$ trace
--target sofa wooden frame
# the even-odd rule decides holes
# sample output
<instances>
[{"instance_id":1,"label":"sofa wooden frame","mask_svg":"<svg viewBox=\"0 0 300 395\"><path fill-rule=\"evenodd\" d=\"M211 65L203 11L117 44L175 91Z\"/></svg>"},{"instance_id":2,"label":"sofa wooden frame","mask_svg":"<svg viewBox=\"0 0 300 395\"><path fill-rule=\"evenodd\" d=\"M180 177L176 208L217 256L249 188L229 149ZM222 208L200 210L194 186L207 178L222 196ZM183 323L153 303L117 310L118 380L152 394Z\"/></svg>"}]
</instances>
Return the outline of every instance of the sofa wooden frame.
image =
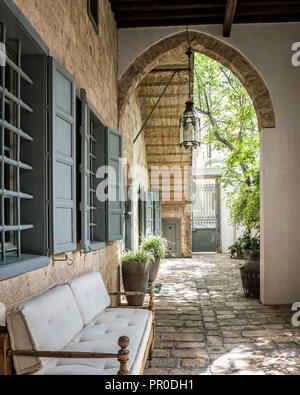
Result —
<instances>
[{"instance_id":1,"label":"sofa wooden frame","mask_svg":"<svg viewBox=\"0 0 300 395\"><path fill-rule=\"evenodd\" d=\"M11 350L10 345L7 327L0 327L0 375L13 375L13 356L45 358L77 359L112 359L116 358L121 365L117 375L129 375L127 364L129 360L129 351L127 348L130 342L129 338L125 336L120 337L118 343L120 349L117 354L98 353L80 352L50 351L30 351L26 350L16 351ZM149 355L150 362L152 360L154 347L155 329L155 312L154 299L155 295L154 288L154 284L151 284L150 292L118 292L110 293L110 296L137 296L150 295L149 308L148 308L152 313L152 329L148 341L140 373L142 376ZM130 306L122 305L117 307L131 308Z\"/></svg>"}]
</instances>

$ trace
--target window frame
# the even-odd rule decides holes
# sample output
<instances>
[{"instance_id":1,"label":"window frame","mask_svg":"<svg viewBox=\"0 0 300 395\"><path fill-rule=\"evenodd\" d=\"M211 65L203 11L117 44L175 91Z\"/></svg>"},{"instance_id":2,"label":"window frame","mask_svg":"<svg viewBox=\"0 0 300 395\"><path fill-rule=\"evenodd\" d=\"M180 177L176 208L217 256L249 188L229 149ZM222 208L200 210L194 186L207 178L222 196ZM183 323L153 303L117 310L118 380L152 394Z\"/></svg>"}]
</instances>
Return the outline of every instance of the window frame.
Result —
<instances>
[{"instance_id":1,"label":"window frame","mask_svg":"<svg viewBox=\"0 0 300 395\"><path fill-rule=\"evenodd\" d=\"M40 58L46 59L49 54L49 49L13 2L7 0L3 0L0 5L1 22L5 28L0 36L0 41L5 43L12 38L17 39L26 47L30 46L33 53L39 54ZM37 269L50 265L50 258L48 255L47 242L45 241L41 252L37 254L34 249L30 252L25 251L29 248L20 243L17 253L6 248L9 242L5 242L5 258L1 251L0 264L0 281L5 280ZM13 63L22 70L21 74L17 69L14 73L14 79L17 80L17 92L12 92L14 97L24 99L28 98L26 88L26 94L23 94L24 82L24 64L19 61L29 55L19 50L19 56ZM13 150L18 152L16 145L18 143L20 153L17 152L17 156L12 159L22 164L22 152L21 148L25 144L20 137L5 127L1 128L4 137L13 134ZM18 129L22 129L20 122L24 119L20 103L14 102L14 118L21 118L12 123ZM44 231L43 236L46 241L47 235L47 224L43 224L47 216L46 200L42 202L44 212L42 218ZM18 190L23 189L22 184L22 176L17 175L21 169L17 167L13 169L14 177L13 183L17 183L16 177L20 179ZM19 211L16 215L21 217L17 222L15 218L13 225L23 222L24 211L21 203L21 210L14 207L14 211ZM34 95L40 88L46 102L47 91L42 91L42 83L36 88L34 88ZM4 107L7 100L6 93L3 92L0 96L0 103L4 102ZM47 167L46 148L43 152L43 168ZM47 140L47 126L45 122L45 133L42 139ZM46 179L45 185L41 185L42 195L46 190ZM46 121L47 116L46 111L43 111L43 117ZM1 67L1 72L6 73L5 69ZM19 202L14 202L14 206L19 205ZM2 221L5 227L5 216ZM23 171L31 170L30 163L28 169ZM0 167L4 166L4 162L2 162ZM41 115L33 114L33 117ZM31 131L26 129L29 133L29 136ZM17 240L17 235L13 237ZM5 236L6 231L2 232ZM13 68L12 64L8 65ZM28 106L31 107L31 102ZM29 222L34 224L34 221Z\"/></svg>"},{"instance_id":2,"label":"window frame","mask_svg":"<svg viewBox=\"0 0 300 395\"><path fill-rule=\"evenodd\" d=\"M107 127L104 120L95 108L90 102L87 97L87 92L83 89L81 89L81 163L80 167L81 173L81 201L80 205L81 217L81 233L80 248L85 253L94 252L106 248L107 239L107 235L106 231L107 227L107 202L103 203L105 216L103 223L104 229L104 240L91 240L89 236L91 224L90 220L90 214L92 209L87 198L87 188L90 188L90 176L94 176L91 172L89 160L91 147L90 142L90 125L91 113L103 127L103 141L106 141L106 131ZM104 143L103 145L103 156L107 155ZM90 175L86 175L88 171Z\"/></svg>"},{"instance_id":3,"label":"window frame","mask_svg":"<svg viewBox=\"0 0 300 395\"><path fill-rule=\"evenodd\" d=\"M89 101L85 90L81 88L81 163L80 167L81 173L81 201L80 205L81 215L81 238L80 245L82 252L87 253L97 251L106 247L108 243L123 240L124 203L121 198L117 200L117 204L108 199L104 202L96 202L96 216L102 221L95 224L98 226L98 240L91 243L89 229L90 225L89 216L89 200L87 195L90 184L90 180L88 176L90 170L88 161L90 145L90 114L93 113L93 118L98 120L98 127L100 130L96 140L97 145L95 158L96 162L96 167L93 172L98 173L98 168L102 166L109 167L115 167L122 157L122 134L108 126L93 105ZM118 178L113 186L113 181L109 180L109 174L102 174L104 175L97 174L96 178L99 182L95 189L96 190L101 182L107 183L106 187L107 195L110 196L111 188L115 188L121 195L124 187L123 180L120 168L118 168Z\"/></svg>"},{"instance_id":4,"label":"window frame","mask_svg":"<svg viewBox=\"0 0 300 395\"><path fill-rule=\"evenodd\" d=\"M87 9L88 15L97 34L99 35L99 9L100 11L99 4L99 0L87 0ZM97 15L95 20L94 12L93 14L91 3L92 1L96 1L97 3L96 2Z\"/></svg>"},{"instance_id":5,"label":"window frame","mask_svg":"<svg viewBox=\"0 0 300 395\"><path fill-rule=\"evenodd\" d=\"M124 195L124 188L123 175L120 168L120 161L122 157L123 149L123 138L122 134L118 131L108 126L106 128L106 165L113 168L117 162L119 166L118 171L118 178L114 186L118 197L117 190L119 193L119 200L112 202L109 198L107 201L107 208L106 212L107 224L107 229L106 234L108 242L121 241L123 240L125 208L125 204L122 200L122 193ZM119 218L119 232L116 232L113 228L116 223L113 219L115 217ZM113 187L111 179L109 180L108 187L109 196ZM117 152L116 154L114 144L116 140L118 140ZM119 203L118 208L113 204Z\"/></svg>"},{"instance_id":6,"label":"window frame","mask_svg":"<svg viewBox=\"0 0 300 395\"><path fill-rule=\"evenodd\" d=\"M162 236L162 201L160 197L159 193L154 193L154 234L157 236Z\"/></svg>"}]
</instances>

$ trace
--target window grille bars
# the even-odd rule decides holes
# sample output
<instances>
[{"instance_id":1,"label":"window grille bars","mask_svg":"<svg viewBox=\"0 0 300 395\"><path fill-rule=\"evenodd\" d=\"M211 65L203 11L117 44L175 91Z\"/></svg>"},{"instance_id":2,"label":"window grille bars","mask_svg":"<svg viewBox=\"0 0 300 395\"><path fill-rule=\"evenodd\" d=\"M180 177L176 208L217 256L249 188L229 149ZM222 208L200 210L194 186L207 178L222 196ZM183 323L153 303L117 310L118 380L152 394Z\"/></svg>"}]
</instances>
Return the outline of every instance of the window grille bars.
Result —
<instances>
[{"instance_id":1,"label":"window grille bars","mask_svg":"<svg viewBox=\"0 0 300 395\"><path fill-rule=\"evenodd\" d=\"M6 89L2 87L0 87L0 93L1 97L3 95L8 99L15 103L16 105L20 105L22 109L23 109L29 112L33 112L33 110L25 103L20 99L15 96Z\"/></svg>"},{"instance_id":2,"label":"window grille bars","mask_svg":"<svg viewBox=\"0 0 300 395\"><path fill-rule=\"evenodd\" d=\"M196 200L193 206L193 229L210 228L215 228L217 223L216 198L216 189L217 187L215 182L204 183L200 183L196 182Z\"/></svg>"},{"instance_id":3,"label":"window grille bars","mask_svg":"<svg viewBox=\"0 0 300 395\"><path fill-rule=\"evenodd\" d=\"M1 226L5 226L5 196L0 193L1 213ZM1 156L4 157L5 155L5 127L3 123L0 123L1 131ZM1 234L1 256L3 262L5 259L5 233L4 230ZM5 174L5 167L4 163L1 163L1 188L4 192L5 186L5 182L4 178ZM0 117L4 122L5 118L5 97L2 93L1 100L1 115ZM6 28L3 23L1 26L1 41L6 44ZM0 67L1 71L1 83L4 89L5 85L5 78L6 80L5 71L5 67Z\"/></svg>"},{"instance_id":4,"label":"window grille bars","mask_svg":"<svg viewBox=\"0 0 300 395\"><path fill-rule=\"evenodd\" d=\"M5 261L10 250L5 243L10 244L6 240L6 233L13 233L16 241L16 254L19 259L21 256L21 232L32 229L33 225L30 224L26 225L21 225L21 199L34 199L31 195L21 192L20 186L21 182L21 170L32 170L31 166L21 162L21 138L29 141L33 141L32 137L21 129L21 111L34 112L21 98L21 82L23 80L30 84L34 83L21 68L22 50L21 41L17 39L16 63L6 55L6 66L1 68L0 99L1 97L0 122L0 139L1 143L0 154L0 170L1 174L0 197L0 203L1 217L0 224L1 246L1 260ZM13 93L7 89L6 72L6 67L10 67L13 71L15 84L16 86ZM13 144L12 157L7 157L5 144L6 134L13 133ZM13 188L8 188L13 190L8 190L5 177L7 177L5 170L6 167L10 169L11 174L13 174ZM6 103L13 105L13 120L6 121ZM1 31L1 41L6 45L7 37L6 26L0 23ZM13 199L12 208L9 204L7 209L5 205L6 199ZM6 224L10 217L10 224Z\"/></svg>"}]
</instances>

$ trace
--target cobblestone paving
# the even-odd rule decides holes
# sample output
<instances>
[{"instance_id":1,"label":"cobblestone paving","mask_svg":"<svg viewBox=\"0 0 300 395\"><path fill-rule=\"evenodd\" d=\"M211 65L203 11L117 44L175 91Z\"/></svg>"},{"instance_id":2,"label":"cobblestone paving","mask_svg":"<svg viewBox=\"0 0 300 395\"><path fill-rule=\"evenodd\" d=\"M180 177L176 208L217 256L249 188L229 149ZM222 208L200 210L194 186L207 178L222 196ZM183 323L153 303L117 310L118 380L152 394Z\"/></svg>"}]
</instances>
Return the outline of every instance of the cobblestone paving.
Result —
<instances>
[{"instance_id":1,"label":"cobblestone paving","mask_svg":"<svg viewBox=\"0 0 300 395\"><path fill-rule=\"evenodd\" d=\"M291 375L300 374L300 328L294 328L291 323L292 312L290 306L278 306L274 307L262 306L259 301L245 298L242 290L239 269L243 262L231 260L224 254L195 255L192 259L171 260L163 262L158 281L163 283L162 293L156 297L156 338L153 362L145 371L145 375L218 374L272 374L280 374Z\"/></svg>"}]
</instances>

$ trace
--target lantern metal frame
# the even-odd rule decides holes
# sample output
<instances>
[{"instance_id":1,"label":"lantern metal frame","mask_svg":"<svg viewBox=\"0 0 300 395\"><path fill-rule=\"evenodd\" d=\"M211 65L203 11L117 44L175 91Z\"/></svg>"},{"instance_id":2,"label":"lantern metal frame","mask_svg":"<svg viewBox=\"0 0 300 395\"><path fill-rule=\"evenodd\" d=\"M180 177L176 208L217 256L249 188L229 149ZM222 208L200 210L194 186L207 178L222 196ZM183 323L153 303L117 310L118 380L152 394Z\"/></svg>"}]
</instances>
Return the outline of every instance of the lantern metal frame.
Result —
<instances>
[{"instance_id":1,"label":"lantern metal frame","mask_svg":"<svg viewBox=\"0 0 300 395\"><path fill-rule=\"evenodd\" d=\"M193 54L190 45L186 53L189 60L189 99L186 103L186 109L179 122L180 136L180 146L185 148L187 150L192 147L193 149L197 149L201 144L201 118L199 112L195 109L194 102L192 98L191 85L192 63L191 59ZM190 43L187 29L187 36L189 44Z\"/></svg>"}]
</instances>

